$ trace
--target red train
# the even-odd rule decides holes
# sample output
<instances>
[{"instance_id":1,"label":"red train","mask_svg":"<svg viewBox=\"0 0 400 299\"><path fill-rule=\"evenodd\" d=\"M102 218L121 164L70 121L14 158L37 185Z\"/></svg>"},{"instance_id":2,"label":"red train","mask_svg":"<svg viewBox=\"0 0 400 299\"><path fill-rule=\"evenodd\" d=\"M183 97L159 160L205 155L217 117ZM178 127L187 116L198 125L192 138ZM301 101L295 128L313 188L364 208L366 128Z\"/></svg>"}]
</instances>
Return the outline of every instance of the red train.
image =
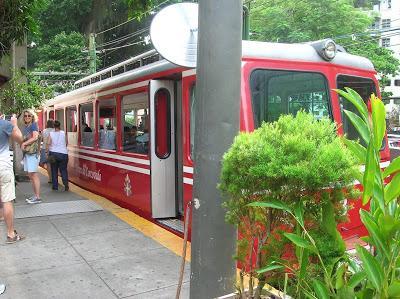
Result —
<instances>
[{"instance_id":1,"label":"red train","mask_svg":"<svg viewBox=\"0 0 400 299\"><path fill-rule=\"evenodd\" d=\"M59 119L67 135L70 160L69 165L70 180L81 187L104 196L119 204L149 219L160 221L178 231L182 229L181 222L186 204L192 198L193 174L193 164L192 157L196 95L196 70L177 66L163 59L153 50L77 81L75 90L59 96L47 102L43 111L43 122L50 118ZM252 131L264 121L275 121L281 114L294 113L302 109L314 114L316 118L327 116L339 124L338 134L346 133L350 138L358 138L356 130L341 112L345 109L353 110L346 101L342 101L332 89L350 87L357 91L367 100L371 93L380 95L375 69L368 59L336 50L336 46L330 39L310 44L285 44L244 41L242 56L240 127L241 131ZM346 237L359 234L362 229L356 206L350 213L351 223L343 224L343 233ZM389 147L386 141L381 154L383 168L390 159Z\"/></svg>"}]
</instances>

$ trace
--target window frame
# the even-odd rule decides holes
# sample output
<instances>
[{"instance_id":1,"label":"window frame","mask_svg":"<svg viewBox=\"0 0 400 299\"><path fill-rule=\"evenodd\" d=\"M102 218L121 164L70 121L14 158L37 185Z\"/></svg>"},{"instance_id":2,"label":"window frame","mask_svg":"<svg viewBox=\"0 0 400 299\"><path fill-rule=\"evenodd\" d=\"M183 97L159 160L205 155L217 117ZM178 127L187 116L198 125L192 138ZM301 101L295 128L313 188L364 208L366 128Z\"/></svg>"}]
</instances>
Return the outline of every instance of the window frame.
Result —
<instances>
[{"instance_id":1,"label":"window frame","mask_svg":"<svg viewBox=\"0 0 400 299\"><path fill-rule=\"evenodd\" d=\"M70 119L68 114L68 110L71 108L72 108L76 109L74 111L76 112L77 120L79 123L79 118L78 120L79 115L79 111L76 105L69 105L71 106L66 106L64 110L65 120L65 125L64 123L65 129L64 133L65 131L68 146L79 146L79 138L78 123L74 125L76 125L76 131L68 131L68 120ZM72 143L71 142L69 139L69 133L77 133L76 142Z\"/></svg>"},{"instance_id":2,"label":"window frame","mask_svg":"<svg viewBox=\"0 0 400 299\"><path fill-rule=\"evenodd\" d=\"M381 45L382 47L387 48L391 46L391 40L389 36L389 38L385 37L381 39Z\"/></svg>"},{"instance_id":3,"label":"window frame","mask_svg":"<svg viewBox=\"0 0 400 299\"><path fill-rule=\"evenodd\" d=\"M90 102L84 102L79 104L78 107L79 111L78 115L78 119L79 125L78 123L79 133L79 137L78 144L83 147L93 149L96 147L96 128L95 130L96 118L94 104L91 100ZM93 142L92 146L82 144L82 132L83 134L82 125L82 106L88 106L91 105L92 107L93 119L94 125L92 129L93 137Z\"/></svg>"},{"instance_id":4,"label":"window frame","mask_svg":"<svg viewBox=\"0 0 400 299\"><path fill-rule=\"evenodd\" d=\"M367 76L357 75L346 73L337 73L335 79L335 88L339 88L338 84L338 80L340 76L344 76L358 78L362 79L369 80L373 83L375 95L379 97L380 97L380 93L379 84L376 80L376 78L369 77ZM342 129L343 135L344 135L348 132L345 132L343 125L343 115L341 107L340 95L338 93L338 100L340 119L340 124L339 124ZM386 136L383 140L383 143L381 148L380 151L384 151L386 147ZM361 141L361 136L360 139Z\"/></svg>"},{"instance_id":5,"label":"window frame","mask_svg":"<svg viewBox=\"0 0 400 299\"><path fill-rule=\"evenodd\" d=\"M284 72L298 73L317 74L321 76L324 80L326 91L327 96L328 112L327 118L328 116L330 120L335 121L334 117L332 103L332 98L330 90L330 82L326 74L322 72L316 70L294 69L284 68L286 69L277 68L257 67L252 69L249 73L248 79L248 83L250 95L250 99L251 111L253 119L253 125L255 130L262 124L256 125L256 118L253 99L253 94L251 80L253 74L257 71L261 70L265 71ZM291 113L285 114L286 115L293 114ZM288 104L289 105L289 101Z\"/></svg>"},{"instance_id":6,"label":"window frame","mask_svg":"<svg viewBox=\"0 0 400 299\"><path fill-rule=\"evenodd\" d=\"M387 29L391 28L391 19L389 18L385 18L387 19L382 19L381 23L382 25L381 29L382 28L383 29Z\"/></svg>"},{"instance_id":7,"label":"window frame","mask_svg":"<svg viewBox=\"0 0 400 299\"><path fill-rule=\"evenodd\" d=\"M120 96L119 106L120 112L120 122L119 126L120 130L119 141L121 145L120 148L121 154L131 156L139 155L141 158L145 157L149 158L151 154L150 147L147 153L144 153L128 151L124 150L124 129L125 121L124 117L125 117L124 111L123 109L124 97L127 97L131 95L142 94L144 94L146 99L146 105L147 115L148 119L150 119L150 104L149 91L147 87L148 86L136 89L135 89L128 92L121 93ZM139 130L139 128L137 125L137 130ZM150 136L150 131L149 133L149 138Z\"/></svg>"},{"instance_id":8,"label":"window frame","mask_svg":"<svg viewBox=\"0 0 400 299\"><path fill-rule=\"evenodd\" d=\"M171 154L172 149L171 146L171 137L172 131L171 124L172 126L171 113L171 94L168 89L163 87L163 88L158 89L154 94L154 127L155 131L154 133L155 137L154 142L155 140L154 151L156 156L160 159L167 159ZM167 133L167 154L160 156L158 151L157 150L158 141L159 133L157 129L158 120L157 115L157 106L156 99L157 95L162 92L166 92L167 97L166 100L166 112L167 129L166 127Z\"/></svg>"},{"instance_id":9,"label":"window frame","mask_svg":"<svg viewBox=\"0 0 400 299\"><path fill-rule=\"evenodd\" d=\"M94 138L95 148L99 151L116 152L119 150L118 147L119 129L118 131L119 126L118 117L118 108L119 102L116 96L104 96L104 97L96 99L95 104L95 111L94 115L95 119L95 134ZM110 149L104 148L100 146L100 114L101 102L107 101L108 100L113 100L114 102L114 112L115 126L114 124L115 130L115 147L114 149Z\"/></svg>"},{"instance_id":10,"label":"window frame","mask_svg":"<svg viewBox=\"0 0 400 299\"><path fill-rule=\"evenodd\" d=\"M65 114L66 116L66 107L64 107L60 108L54 109L54 120L59 120L62 126L59 128L62 130L66 133L67 132L66 129ZM58 116L57 112L61 112L62 118L62 120L59 119Z\"/></svg>"}]
</instances>

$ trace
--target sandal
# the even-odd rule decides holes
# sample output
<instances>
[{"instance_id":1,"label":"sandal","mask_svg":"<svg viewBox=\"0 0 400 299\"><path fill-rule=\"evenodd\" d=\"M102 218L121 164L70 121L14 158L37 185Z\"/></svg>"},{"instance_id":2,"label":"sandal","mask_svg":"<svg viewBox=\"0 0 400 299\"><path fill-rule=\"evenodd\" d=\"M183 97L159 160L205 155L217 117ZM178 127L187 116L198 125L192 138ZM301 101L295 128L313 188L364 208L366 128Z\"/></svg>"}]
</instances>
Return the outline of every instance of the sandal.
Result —
<instances>
[{"instance_id":1,"label":"sandal","mask_svg":"<svg viewBox=\"0 0 400 299\"><path fill-rule=\"evenodd\" d=\"M6 244L12 244L25 239L25 236L19 235L15 229L14 231L14 237L11 237L7 236Z\"/></svg>"}]
</instances>

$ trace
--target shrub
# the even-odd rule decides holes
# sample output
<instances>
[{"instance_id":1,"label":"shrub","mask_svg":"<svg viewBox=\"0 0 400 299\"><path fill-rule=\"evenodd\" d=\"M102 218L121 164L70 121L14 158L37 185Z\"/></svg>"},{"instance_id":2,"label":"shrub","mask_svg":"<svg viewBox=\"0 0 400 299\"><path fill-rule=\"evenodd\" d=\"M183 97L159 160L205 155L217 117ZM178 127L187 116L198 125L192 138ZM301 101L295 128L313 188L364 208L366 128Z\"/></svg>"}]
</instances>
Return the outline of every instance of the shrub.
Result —
<instances>
[{"instance_id":1,"label":"shrub","mask_svg":"<svg viewBox=\"0 0 400 299\"><path fill-rule=\"evenodd\" d=\"M298 278L290 274L301 271L304 281L312 275L319 275L323 271L316 261L320 258L327 267L333 268L337 262L344 254L345 246L336 227L337 223L344 220L347 211L343 203L344 198L354 198L352 185L357 171L356 162L351 153L342 143L336 133L336 126L328 119L317 120L311 115L301 111L295 116L289 115L281 116L277 122L264 124L252 133L242 133L236 137L232 146L223 158L220 188L229 198L225 203L227 210L226 221L237 226L241 235L236 256L242 267L241 278L247 273L250 277L250 296L253 291L254 277L259 281L255 295L256 299L267 280L277 286L289 270L289 284L297 298L300 293ZM283 235L292 232L299 234L303 233L299 224L290 214L292 210L301 219L315 242L320 254L313 253L297 249ZM242 279L238 289L243 292ZM255 201L262 204L257 206L251 206Z\"/></svg>"}]
</instances>

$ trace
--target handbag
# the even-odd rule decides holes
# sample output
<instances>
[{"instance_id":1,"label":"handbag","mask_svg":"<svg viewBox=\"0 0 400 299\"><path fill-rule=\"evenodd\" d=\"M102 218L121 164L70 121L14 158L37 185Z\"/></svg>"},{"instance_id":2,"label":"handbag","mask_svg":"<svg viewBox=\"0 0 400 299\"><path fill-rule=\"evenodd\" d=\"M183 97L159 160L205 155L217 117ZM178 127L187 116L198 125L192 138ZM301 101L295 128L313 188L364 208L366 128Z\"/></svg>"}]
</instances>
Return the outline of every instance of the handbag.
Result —
<instances>
[{"instance_id":1,"label":"handbag","mask_svg":"<svg viewBox=\"0 0 400 299\"><path fill-rule=\"evenodd\" d=\"M24 154L36 154L38 155L40 151L41 139L41 135L39 132L38 138L32 143L26 146L25 145L24 151L23 149ZM28 140L30 138L28 137L29 138L24 138L24 140Z\"/></svg>"}]
</instances>

